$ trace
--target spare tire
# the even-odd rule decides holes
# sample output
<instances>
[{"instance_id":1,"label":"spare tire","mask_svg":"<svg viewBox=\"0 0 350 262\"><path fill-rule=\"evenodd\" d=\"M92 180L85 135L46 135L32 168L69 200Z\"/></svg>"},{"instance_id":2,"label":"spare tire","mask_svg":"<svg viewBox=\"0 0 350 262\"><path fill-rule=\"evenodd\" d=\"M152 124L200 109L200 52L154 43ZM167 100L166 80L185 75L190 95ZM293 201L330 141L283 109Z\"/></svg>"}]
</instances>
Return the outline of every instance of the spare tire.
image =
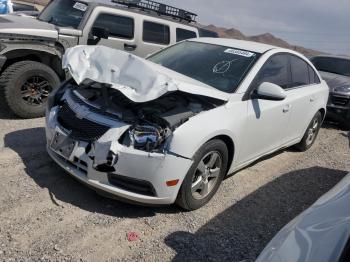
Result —
<instances>
[{"instance_id":1,"label":"spare tire","mask_svg":"<svg viewBox=\"0 0 350 262\"><path fill-rule=\"evenodd\" d=\"M8 106L16 115L22 118L35 118L44 116L47 99L50 93L60 85L60 80L58 76L51 68L44 64L32 61L23 61L12 64L4 71L0 77L0 88L3 88L5 95L5 99Z\"/></svg>"}]
</instances>

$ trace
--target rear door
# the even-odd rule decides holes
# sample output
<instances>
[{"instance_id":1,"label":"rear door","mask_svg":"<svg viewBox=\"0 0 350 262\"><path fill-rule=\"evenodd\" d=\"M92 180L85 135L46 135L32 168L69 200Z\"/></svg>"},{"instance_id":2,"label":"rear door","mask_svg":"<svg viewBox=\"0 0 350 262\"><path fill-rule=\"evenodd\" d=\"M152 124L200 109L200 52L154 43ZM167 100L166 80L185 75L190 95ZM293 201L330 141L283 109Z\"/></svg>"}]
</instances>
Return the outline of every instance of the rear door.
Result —
<instances>
[{"instance_id":1,"label":"rear door","mask_svg":"<svg viewBox=\"0 0 350 262\"><path fill-rule=\"evenodd\" d=\"M304 59L295 55L290 55L291 71L291 83L290 87L286 89L288 97L290 98L291 104L291 116L289 132L288 133L290 141L302 137L305 132L308 125L318 109L319 104L318 101L321 97L320 91L322 91L321 82L314 70Z\"/></svg>"}]
</instances>

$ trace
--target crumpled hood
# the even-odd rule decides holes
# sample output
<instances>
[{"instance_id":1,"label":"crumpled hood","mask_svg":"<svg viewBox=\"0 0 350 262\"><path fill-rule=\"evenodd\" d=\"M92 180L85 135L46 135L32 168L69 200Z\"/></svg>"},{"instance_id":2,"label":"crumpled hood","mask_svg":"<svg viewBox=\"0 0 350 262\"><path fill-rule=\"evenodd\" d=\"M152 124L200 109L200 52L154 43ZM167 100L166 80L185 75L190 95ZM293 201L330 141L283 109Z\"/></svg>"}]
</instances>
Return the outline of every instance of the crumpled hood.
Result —
<instances>
[{"instance_id":1,"label":"crumpled hood","mask_svg":"<svg viewBox=\"0 0 350 262\"><path fill-rule=\"evenodd\" d=\"M63 68L68 69L74 80L79 84L85 81L93 81L106 84L110 84L112 88L117 89L132 101L140 103L154 100L169 92L175 91L179 91L206 96L226 101L229 99L229 95L203 83L173 71L154 63L126 52L101 46L79 46L68 49L63 59Z\"/></svg>"},{"instance_id":2,"label":"crumpled hood","mask_svg":"<svg viewBox=\"0 0 350 262\"><path fill-rule=\"evenodd\" d=\"M338 261L346 245L350 238L350 173L335 187L321 198L312 206L291 222L279 232L264 250L256 261L257 262L269 261L273 262L294 261L306 261L310 262L331 261Z\"/></svg>"},{"instance_id":3,"label":"crumpled hood","mask_svg":"<svg viewBox=\"0 0 350 262\"><path fill-rule=\"evenodd\" d=\"M0 18L0 37L1 39L4 35L11 34L11 36L18 34L23 38L23 36L28 36L28 38L33 37L40 37L52 39L58 39L58 32L54 25L44 22L42 22L34 18L12 14L10 15L2 15Z\"/></svg>"},{"instance_id":4,"label":"crumpled hood","mask_svg":"<svg viewBox=\"0 0 350 262\"><path fill-rule=\"evenodd\" d=\"M350 77L340 75L332 73L321 71L320 72L320 73L322 77L327 83L330 88L330 90L334 92L337 87L350 86Z\"/></svg>"}]
</instances>

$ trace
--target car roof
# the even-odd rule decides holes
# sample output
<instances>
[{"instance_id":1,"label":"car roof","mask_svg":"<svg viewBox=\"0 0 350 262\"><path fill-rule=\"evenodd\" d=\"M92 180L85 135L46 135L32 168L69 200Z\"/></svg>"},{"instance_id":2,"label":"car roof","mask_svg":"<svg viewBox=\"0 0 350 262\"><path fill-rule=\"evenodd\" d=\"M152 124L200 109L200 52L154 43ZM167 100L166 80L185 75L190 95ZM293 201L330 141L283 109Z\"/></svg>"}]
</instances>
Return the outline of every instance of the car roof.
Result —
<instances>
[{"instance_id":1,"label":"car roof","mask_svg":"<svg viewBox=\"0 0 350 262\"><path fill-rule=\"evenodd\" d=\"M281 49L278 47L274 46L256 42L241 40L230 39L224 38L199 38L197 39L193 39L190 41L194 41L204 43L219 45L245 50L257 53L264 53L272 49Z\"/></svg>"},{"instance_id":2,"label":"car roof","mask_svg":"<svg viewBox=\"0 0 350 262\"><path fill-rule=\"evenodd\" d=\"M112 2L112 0L79 0L79 1L87 4L94 7L97 6L104 6L122 10L126 10L130 12L137 13L148 16L158 18L172 22L184 25L193 27L198 29L198 27L196 23L185 21L180 21L179 19L175 19L169 16L164 15L160 15L155 12L152 11L142 10L138 8L129 8L125 6Z\"/></svg>"}]
</instances>

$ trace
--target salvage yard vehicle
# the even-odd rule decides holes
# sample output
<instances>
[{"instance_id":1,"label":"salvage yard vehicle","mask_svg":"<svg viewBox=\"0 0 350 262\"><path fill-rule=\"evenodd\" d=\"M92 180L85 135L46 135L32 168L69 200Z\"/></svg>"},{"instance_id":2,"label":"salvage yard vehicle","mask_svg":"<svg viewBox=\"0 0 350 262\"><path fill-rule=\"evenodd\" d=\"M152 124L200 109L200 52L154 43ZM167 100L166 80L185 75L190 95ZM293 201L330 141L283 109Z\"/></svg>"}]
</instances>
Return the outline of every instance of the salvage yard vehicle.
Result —
<instances>
[{"instance_id":1,"label":"salvage yard vehicle","mask_svg":"<svg viewBox=\"0 0 350 262\"><path fill-rule=\"evenodd\" d=\"M350 211L349 207L350 195L350 173L330 191L322 197L308 209L283 228L271 241L263 251L255 262L263 262L268 261L272 262L291 261L324 262L334 261L335 262L346 262L350 261Z\"/></svg>"},{"instance_id":2,"label":"salvage yard vehicle","mask_svg":"<svg viewBox=\"0 0 350 262\"><path fill-rule=\"evenodd\" d=\"M100 46L81 46L67 50L63 64L70 72L72 79L63 84L49 99L46 120L47 149L50 156L64 169L80 181L97 190L125 200L145 204L171 204L175 202L186 210L198 209L207 203L217 191L224 177L277 150L294 145L302 151L308 150L314 143L325 115L329 91L326 82L321 79L311 62L296 52L258 43L227 39L199 38L178 43L151 56L146 60L124 52Z\"/></svg>"},{"instance_id":3,"label":"salvage yard vehicle","mask_svg":"<svg viewBox=\"0 0 350 262\"><path fill-rule=\"evenodd\" d=\"M317 56L310 59L320 73L323 78L328 84L330 88L330 95L327 107L327 115L330 119L338 121L345 129L350 129L350 57L328 56Z\"/></svg>"},{"instance_id":4,"label":"salvage yard vehicle","mask_svg":"<svg viewBox=\"0 0 350 262\"><path fill-rule=\"evenodd\" d=\"M24 17L20 15L8 15L0 17L0 92L4 92L5 102L14 113L23 118L33 118L43 116L45 112L45 105L48 95L66 79L66 75L62 67L62 57L66 49L78 45L103 45L114 48L127 51L136 55L143 57L177 42L190 38L209 35L214 36L212 32L198 28L195 23L196 14L180 9L148 0L128 1L123 0L97 1L83 0L79 1L63 0L53 0L37 18Z\"/></svg>"}]
</instances>

